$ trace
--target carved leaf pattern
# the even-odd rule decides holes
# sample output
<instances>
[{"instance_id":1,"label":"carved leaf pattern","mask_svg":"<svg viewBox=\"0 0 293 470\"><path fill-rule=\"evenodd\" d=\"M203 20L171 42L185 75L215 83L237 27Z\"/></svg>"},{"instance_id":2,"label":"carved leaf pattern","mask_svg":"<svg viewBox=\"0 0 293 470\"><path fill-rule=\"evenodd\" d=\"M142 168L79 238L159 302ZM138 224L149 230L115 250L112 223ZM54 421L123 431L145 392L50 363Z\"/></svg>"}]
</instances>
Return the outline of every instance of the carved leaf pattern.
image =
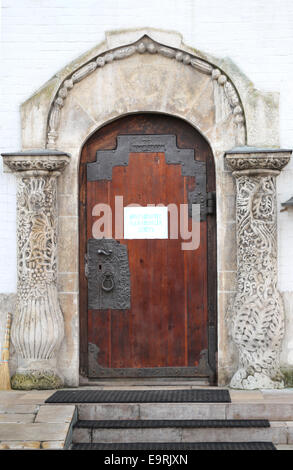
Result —
<instances>
[{"instance_id":1,"label":"carved leaf pattern","mask_svg":"<svg viewBox=\"0 0 293 470\"><path fill-rule=\"evenodd\" d=\"M54 358L64 335L63 317L58 300L56 266L56 253L57 249L56 240L57 227L56 192L56 176L38 176L20 177L18 181L17 206L18 273L18 293L16 313L12 327L11 337L16 351L23 359L49 359Z\"/></svg>"},{"instance_id":2,"label":"carved leaf pattern","mask_svg":"<svg viewBox=\"0 0 293 470\"><path fill-rule=\"evenodd\" d=\"M21 178L18 185L18 247L19 269L19 294L23 300L28 296L33 297L42 295L46 290L46 285L56 282L56 208L56 183L55 178L43 176L39 177Z\"/></svg>"},{"instance_id":3,"label":"carved leaf pattern","mask_svg":"<svg viewBox=\"0 0 293 470\"><path fill-rule=\"evenodd\" d=\"M238 264L237 293L230 310L231 318L231 332L233 340L239 348L240 369L235 374L230 385L239 388L259 388L269 383L275 387L282 386L279 359L281 343L284 333L284 317L282 301L277 288L277 232L276 227L275 176L250 176L242 175L237 178L237 230Z\"/></svg>"}]
</instances>

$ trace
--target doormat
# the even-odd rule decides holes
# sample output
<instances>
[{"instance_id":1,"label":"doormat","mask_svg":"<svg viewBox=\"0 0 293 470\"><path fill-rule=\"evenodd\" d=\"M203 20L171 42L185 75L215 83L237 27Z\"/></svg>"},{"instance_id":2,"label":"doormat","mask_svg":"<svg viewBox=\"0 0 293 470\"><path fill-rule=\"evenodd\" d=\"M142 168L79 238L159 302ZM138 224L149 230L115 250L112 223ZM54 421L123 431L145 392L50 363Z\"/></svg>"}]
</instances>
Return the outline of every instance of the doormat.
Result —
<instances>
[{"instance_id":1,"label":"doormat","mask_svg":"<svg viewBox=\"0 0 293 470\"><path fill-rule=\"evenodd\" d=\"M229 391L224 389L207 389L175 390L88 390L61 390L57 391L44 402L47 403L231 403Z\"/></svg>"},{"instance_id":2,"label":"doormat","mask_svg":"<svg viewBox=\"0 0 293 470\"><path fill-rule=\"evenodd\" d=\"M72 445L71 449L74 450L147 450L145 451L152 450L205 450L277 450L273 443L269 442L220 442L176 443L172 443L77 443Z\"/></svg>"},{"instance_id":3,"label":"doormat","mask_svg":"<svg viewBox=\"0 0 293 470\"><path fill-rule=\"evenodd\" d=\"M199 420L195 419L185 420L176 420L172 419L168 420L155 420L149 419L147 420L80 420L75 424L75 428L108 429L118 429L122 428L126 429L135 428L169 428L173 427L180 428L266 428L270 427L270 422L267 420L253 420L255 419L247 420L235 420L231 419L223 420L219 419L215 420Z\"/></svg>"}]
</instances>

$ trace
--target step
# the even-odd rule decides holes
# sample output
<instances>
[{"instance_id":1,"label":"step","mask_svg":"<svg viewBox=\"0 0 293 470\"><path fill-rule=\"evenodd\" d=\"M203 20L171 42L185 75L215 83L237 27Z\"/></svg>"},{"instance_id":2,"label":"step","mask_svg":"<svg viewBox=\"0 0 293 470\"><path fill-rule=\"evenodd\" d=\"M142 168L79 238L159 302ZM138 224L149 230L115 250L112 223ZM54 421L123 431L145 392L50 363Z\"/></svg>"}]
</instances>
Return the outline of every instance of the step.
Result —
<instances>
[{"instance_id":1,"label":"step","mask_svg":"<svg viewBox=\"0 0 293 470\"><path fill-rule=\"evenodd\" d=\"M78 403L79 419L83 420L108 419L117 419L117 417L124 419L223 419L267 419L270 421L293 421L293 407L291 403L267 403L259 402L257 403Z\"/></svg>"},{"instance_id":2,"label":"step","mask_svg":"<svg viewBox=\"0 0 293 470\"><path fill-rule=\"evenodd\" d=\"M217 442L179 443L164 443L151 442L147 443L77 443L72 445L71 450L110 450L114 451L121 450L142 450L146 451L150 450L152 451L157 450L181 450L185 451L192 450L276 450L276 447L270 442Z\"/></svg>"},{"instance_id":3,"label":"step","mask_svg":"<svg viewBox=\"0 0 293 470\"><path fill-rule=\"evenodd\" d=\"M231 403L231 393L226 389L211 388L183 389L163 388L159 389L155 388L140 390L136 387L129 389L97 389L93 388L85 389L69 389L57 391L47 399L46 403L75 403L79 412L79 419L138 419L265 419L272 421L293 421L293 395L272 393L266 394L246 392L232 392L233 399Z\"/></svg>"},{"instance_id":4,"label":"step","mask_svg":"<svg viewBox=\"0 0 293 470\"><path fill-rule=\"evenodd\" d=\"M287 428L281 424L277 427L275 424L271 427L267 420L81 420L76 423L73 433L73 443L102 443L125 442L129 443L142 442L223 442L244 442L249 441L272 442L279 444L287 444Z\"/></svg>"}]
</instances>

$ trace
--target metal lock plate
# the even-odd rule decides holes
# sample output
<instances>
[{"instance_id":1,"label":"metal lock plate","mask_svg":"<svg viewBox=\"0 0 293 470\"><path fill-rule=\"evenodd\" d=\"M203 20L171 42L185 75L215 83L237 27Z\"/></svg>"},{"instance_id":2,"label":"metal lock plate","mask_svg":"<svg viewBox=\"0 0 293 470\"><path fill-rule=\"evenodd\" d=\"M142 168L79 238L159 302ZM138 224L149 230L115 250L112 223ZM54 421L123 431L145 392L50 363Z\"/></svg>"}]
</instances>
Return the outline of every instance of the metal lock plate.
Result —
<instances>
[{"instance_id":1,"label":"metal lock plate","mask_svg":"<svg viewBox=\"0 0 293 470\"><path fill-rule=\"evenodd\" d=\"M130 308L130 298L131 294L130 283L130 276L127 247L112 239L88 239L87 264L88 290L88 308L92 310L102 310L106 309L123 310Z\"/></svg>"}]
</instances>

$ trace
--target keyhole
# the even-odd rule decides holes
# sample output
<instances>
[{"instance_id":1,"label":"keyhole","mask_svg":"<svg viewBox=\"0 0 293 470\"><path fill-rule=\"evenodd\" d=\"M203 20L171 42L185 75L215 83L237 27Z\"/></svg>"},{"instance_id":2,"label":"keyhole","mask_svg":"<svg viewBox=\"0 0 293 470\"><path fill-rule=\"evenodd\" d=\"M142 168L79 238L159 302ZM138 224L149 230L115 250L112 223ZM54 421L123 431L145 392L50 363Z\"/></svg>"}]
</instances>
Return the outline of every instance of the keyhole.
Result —
<instances>
[{"instance_id":1,"label":"keyhole","mask_svg":"<svg viewBox=\"0 0 293 470\"><path fill-rule=\"evenodd\" d=\"M100 264L99 266L99 270L102 270L102 265Z\"/></svg>"}]
</instances>

